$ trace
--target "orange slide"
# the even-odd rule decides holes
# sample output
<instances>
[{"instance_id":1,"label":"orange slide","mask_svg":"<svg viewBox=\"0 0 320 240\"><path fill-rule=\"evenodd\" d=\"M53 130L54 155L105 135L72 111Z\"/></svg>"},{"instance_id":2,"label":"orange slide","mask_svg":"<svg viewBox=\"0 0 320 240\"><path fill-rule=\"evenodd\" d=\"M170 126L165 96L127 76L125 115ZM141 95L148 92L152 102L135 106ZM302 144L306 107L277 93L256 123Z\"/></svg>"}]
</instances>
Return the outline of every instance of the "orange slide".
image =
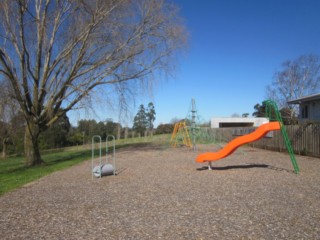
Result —
<instances>
[{"instance_id":1,"label":"orange slide","mask_svg":"<svg viewBox=\"0 0 320 240\"><path fill-rule=\"evenodd\" d=\"M197 157L196 162L201 162L199 163L206 162L215 161L226 157L233 153L236 149L242 145L258 140L264 136L270 131L276 130L280 130L280 123L278 122L269 122L271 123L266 123L257 128L255 131L249 134L242 136L236 138L231 141L222 149L217 152L209 152L201 154Z\"/></svg>"}]
</instances>

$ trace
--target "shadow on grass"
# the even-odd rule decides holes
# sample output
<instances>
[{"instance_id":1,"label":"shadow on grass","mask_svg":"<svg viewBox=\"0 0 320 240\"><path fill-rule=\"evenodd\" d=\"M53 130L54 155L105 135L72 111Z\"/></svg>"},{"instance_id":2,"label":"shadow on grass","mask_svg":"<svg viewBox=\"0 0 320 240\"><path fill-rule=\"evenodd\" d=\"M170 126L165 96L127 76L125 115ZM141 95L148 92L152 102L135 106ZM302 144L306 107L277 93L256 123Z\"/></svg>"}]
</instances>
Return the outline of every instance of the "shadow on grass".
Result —
<instances>
[{"instance_id":1,"label":"shadow on grass","mask_svg":"<svg viewBox=\"0 0 320 240\"><path fill-rule=\"evenodd\" d=\"M91 155L91 151L87 150L87 151L76 152L68 154L69 155L63 154L65 155L57 156L57 155L44 158L44 162L45 162L44 166L47 165L54 165L63 162L72 161L78 158L79 160L80 161L85 158L89 158Z\"/></svg>"},{"instance_id":2,"label":"shadow on grass","mask_svg":"<svg viewBox=\"0 0 320 240\"><path fill-rule=\"evenodd\" d=\"M4 168L0 169L0 174L3 174L22 173L26 171L35 170L40 169L38 170L49 168L54 166L57 165L70 162L75 164L87 159L91 156L91 150L89 151L85 151L69 153L60 153L62 154L53 153L45 155L43 155L43 164L39 165L31 166L27 166L23 158L21 158L9 164L7 164L6 168Z\"/></svg>"},{"instance_id":3,"label":"shadow on grass","mask_svg":"<svg viewBox=\"0 0 320 240\"><path fill-rule=\"evenodd\" d=\"M16 173L23 172L27 169L31 168L33 167L29 167L25 165L21 164L20 166L15 166L14 168L6 169L2 169L0 172L0 174L7 174Z\"/></svg>"}]
</instances>

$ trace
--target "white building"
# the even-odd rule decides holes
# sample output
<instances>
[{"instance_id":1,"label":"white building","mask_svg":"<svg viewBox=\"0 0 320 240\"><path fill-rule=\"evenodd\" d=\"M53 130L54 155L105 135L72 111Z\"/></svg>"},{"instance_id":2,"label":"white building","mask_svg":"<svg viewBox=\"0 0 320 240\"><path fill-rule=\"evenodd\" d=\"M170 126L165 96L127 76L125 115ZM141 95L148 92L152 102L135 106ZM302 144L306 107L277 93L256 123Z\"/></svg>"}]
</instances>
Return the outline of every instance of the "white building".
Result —
<instances>
[{"instance_id":1,"label":"white building","mask_svg":"<svg viewBox=\"0 0 320 240\"><path fill-rule=\"evenodd\" d=\"M261 117L257 118L247 118L241 117L243 118L222 117L217 117L219 118L212 118L211 121L211 128L216 128L235 127L258 127L263 124L269 122L269 120L270 119Z\"/></svg>"}]
</instances>

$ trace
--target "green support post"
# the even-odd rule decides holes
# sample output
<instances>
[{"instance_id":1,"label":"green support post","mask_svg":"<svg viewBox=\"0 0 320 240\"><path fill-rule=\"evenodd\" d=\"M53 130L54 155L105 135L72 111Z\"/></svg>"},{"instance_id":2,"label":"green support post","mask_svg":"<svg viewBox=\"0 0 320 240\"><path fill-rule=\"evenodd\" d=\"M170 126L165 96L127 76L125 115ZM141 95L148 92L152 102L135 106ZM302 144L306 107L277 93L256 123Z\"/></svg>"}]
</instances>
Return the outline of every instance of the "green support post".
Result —
<instances>
[{"instance_id":1,"label":"green support post","mask_svg":"<svg viewBox=\"0 0 320 240\"><path fill-rule=\"evenodd\" d=\"M300 170L297 162L295 156L292 146L285 127L283 123L283 120L281 114L278 109L277 105L274 101L270 100L267 100L263 102L265 104L266 108L266 113L267 117L271 120L275 120L279 122L280 122L281 130L286 146L287 149L290 156L291 161L294 168L295 173L298 174ZM275 119L272 119L272 108L274 111Z\"/></svg>"}]
</instances>

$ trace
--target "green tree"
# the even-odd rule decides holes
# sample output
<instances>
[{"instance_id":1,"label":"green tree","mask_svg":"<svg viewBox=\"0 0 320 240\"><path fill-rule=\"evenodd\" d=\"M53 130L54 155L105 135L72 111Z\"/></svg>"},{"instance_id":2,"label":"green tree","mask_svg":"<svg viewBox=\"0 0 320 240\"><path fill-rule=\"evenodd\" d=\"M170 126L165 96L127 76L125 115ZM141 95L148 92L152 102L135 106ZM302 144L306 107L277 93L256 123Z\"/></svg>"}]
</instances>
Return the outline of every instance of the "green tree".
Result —
<instances>
[{"instance_id":1,"label":"green tree","mask_svg":"<svg viewBox=\"0 0 320 240\"><path fill-rule=\"evenodd\" d=\"M174 124L170 124L171 123L167 124L159 124L157 128L156 129L156 134L165 134L172 133L174 129Z\"/></svg>"},{"instance_id":2,"label":"green tree","mask_svg":"<svg viewBox=\"0 0 320 240\"><path fill-rule=\"evenodd\" d=\"M106 126L106 136L111 135L112 135L116 137L117 136L119 127L121 128L121 125L118 123L111 121L107 121Z\"/></svg>"},{"instance_id":3,"label":"green tree","mask_svg":"<svg viewBox=\"0 0 320 240\"><path fill-rule=\"evenodd\" d=\"M119 128L121 129L122 128L121 124L111 121L113 120L108 120L105 122L100 121L98 123L94 120L79 120L78 123L77 132L78 132L84 135L86 139L86 143L89 139L91 142L91 138L95 135L99 135L104 141L108 135L111 135L116 136Z\"/></svg>"},{"instance_id":4,"label":"green tree","mask_svg":"<svg viewBox=\"0 0 320 240\"><path fill-rule=\"evenodd\" d=\"M101 130L101 125L100 125L96 122L97 121L92 119L90 120L82 120L78 121L78 131L84 134L86 138L86 140L93 138L91 137L95 135L99 135L103 134L103 130Z\"/></svg>"},{"instance_id":5,"label":"green tree","mask_svg":"<svg viewBox=\"0 0 320 240\"><path fill-rule=\"evenodd\" d=\"M147 114L145 110L145 108L143 104L142 103L139 107L139 109L135 117L134 118L133 130L134 130L142 135L143 135L146 130L148 126L148 123Z\"/></svg>"},{"instance_id":6,"label":"green tree","mask_svg":"<svg viewBox=\"0 0 320 240\"><path fill-rule=\"evenodd\" d=\"M156 118L156 114L154 106L155 105L151 102L149 102L147 109L146 115L148 124L147 127L150 130L152 130L154 126L153 124Z\"/></svg>"},{"instance_id":7,"label":"green tree","mask_svg":"<svg viewBox=\"0 0 320 240\"><path fill-rule=\"evenodd\" d=\"M285 107L279 110L283 120L283 123L286 125L293 125L298 124L298 120L296 115L293 112L292 114L292 109L288 107Z\"/></svg>"},{"instance_id":8,"label":"green tree","mask_svg":"<svg viewBox=\"0 0 320 240\"><path fill-rule=\"evenodd\" d=\"M8 123L1 121L0 122L0 140L1 146L0 144L0 149L2 152L0 158L6 158L8 150L8 146L13 143L11 141L9 132L10 126Z\"/></svg>"},{"instance_id":9,"label":"green tree","mask_svg":"<svg viewBox=\"0 0 320 240\"><path fill-rule=\"evenodd\" d=\"M36 165L42 163L39 147L39 136L70 110L77 109L90 98L95 96L94 90L103 90L112 94L105 97L125 96L146 83L161 71L167 71L174 58L176 51L184 46L186 36L184 27L177 10L172 1L146 0L133 1L129 0L116 1L96 0L67 1L55 0L37 1L33 0L0 0L0 75L9 83L12 90L11 96L18 103L26 122L25 139L25 153L27 165Z\"/></svg>"},{"instance_id":10,"label":"green tree","mask_svg":"<svg viewBox=\"0 0 320 240\"><path fill-rule=\"evenodd\" d=\"M94 135L98 135L101 136L102 139L105 139L107 134L106 133L106 126L105 122L99 121L101 122L98 122L95 126Z\"/></svg>"},{"instance_id":11,"label":"green tree","mask_svg":"<svg viewBox=\"0 0 320 240\"><path fill-rule=\"evenodd\" d=\"M292 109L288 108L281 108L279 111L280 113L284 124L287 125L297 124L297 119L295 115L292 115ZM266 117L266 106L264 102L260 105L261 104L256 104L254 107L255 111L253 112L252 116L257 117ZM274 111L274 109L271 109L271 120L276 120L276 114Z\"/></svg>"},{"instance_id":12,"label":"green tree","mask_svg":"<svg viewBox=\"0 0 320 240\"><path fill-rule=\"evenodd\" d=\"M21 127L25 127L25 122L22 114L19 110L18 103L14 99L10 98L11 93L10 88L8 83L3 81L3 78L0 77L0 82L1 86L0 91L0 149L2 152L0 157L5 158L9 152L9 150L15 148L15 150L21 150L20 143L22 142L21 139L23 139L23 133L21 136Z\"/></svg>"},{"instance_id":13,"label":"green tree","mask_svg":"<svg viewBox=\"0 0 320 240\"><path fill-rule=\"evenodd\" d=\"M265 117L266 115L266 107L264 103L261 104L261 106L258 102L254 107L254 113L253 111L252 116L257 117Z\"/></svg>"},{"instance_id":14,"label":"green tree","mask_svg":"<svg viewBox=\"0 0 320 240\"><path fill-rule=\"evenodd\" d=\"M40 139L39 138L42 148L49 148L49 149L53 148L57 148L64 147L68 145L68 134L70 130L71 126L69 119L66 114L60 118L51 126L44 132L41 134Z\"/></svg>"},{"instance_id":15,"label":"green tree","mask_svg":"<svg viewBox=\"0 0 320 240\"><path fill-rule=\"evenodd\" d=\"M83 145L84 143L84 137L85 137L84 133L79 131L78 128L79 127L71 127L68 135L68 143L71 145Z\"/></svg>"}]
</instances>

